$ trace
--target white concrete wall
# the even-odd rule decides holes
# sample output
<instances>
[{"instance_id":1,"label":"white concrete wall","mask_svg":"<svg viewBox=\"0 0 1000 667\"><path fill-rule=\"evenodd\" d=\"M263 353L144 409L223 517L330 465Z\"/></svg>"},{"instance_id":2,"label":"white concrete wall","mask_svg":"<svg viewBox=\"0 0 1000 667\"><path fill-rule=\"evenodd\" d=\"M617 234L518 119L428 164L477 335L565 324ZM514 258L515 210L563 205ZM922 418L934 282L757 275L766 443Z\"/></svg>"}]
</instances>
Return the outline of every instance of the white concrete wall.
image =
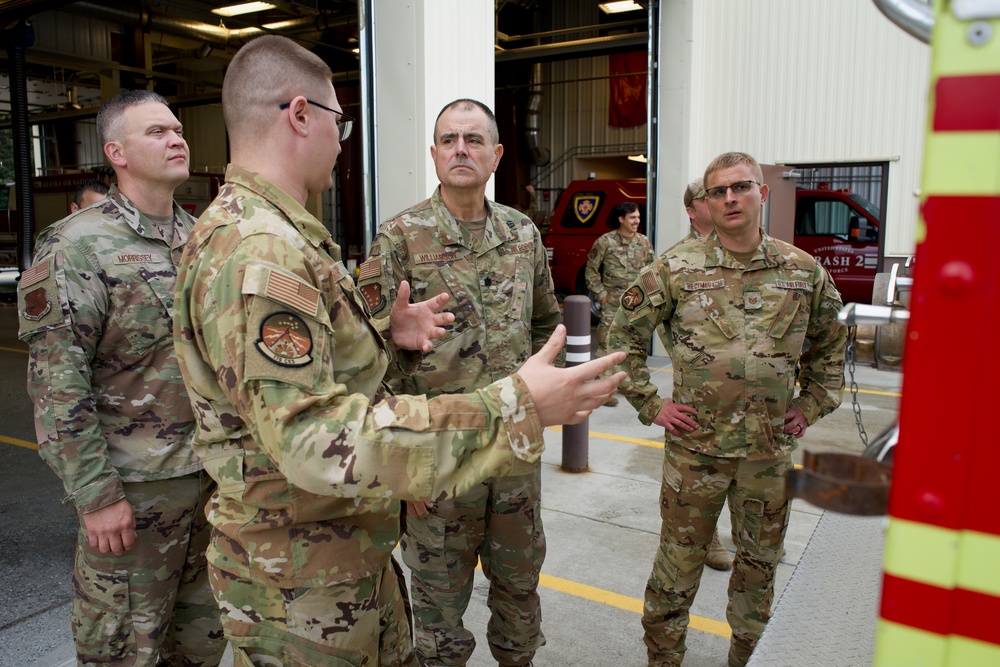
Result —
<instances>
[{"instance_id":1,"label":"white concrete wall","mask_svg":"<svg viewBox=\"0 0 1000 667\"><path fill-rule=\"evenodd\" d=\"M673 0L662 5L661 51L666 57L661 58L661 166L658 194L661 250L680 237L684 229L670 222L681 211L680 192L688 178L699 175L713 156L728 150L742 150L767 163L889 160L885 252L887 256L912 254L915 243L918 201L913 193L919 189L928 97L929 48L890 23L869 0Z\"/></svg>"},{"instance_id":2,"label":"white concrete wall","mask_svg":"<svg viewBox=\"0 0 1000 667\"><path fill-rule=\"evenodd\" d=\"M430 196L438 182L429 153L434 119L444 105L458 98L472 98L494 107L494 3L460 0L378 0L375 4L374 24L376 53L376 168L378 176L377 207L379 222ZM492 197L492 181L486 195Z\"/></svg>"}]
</instances>

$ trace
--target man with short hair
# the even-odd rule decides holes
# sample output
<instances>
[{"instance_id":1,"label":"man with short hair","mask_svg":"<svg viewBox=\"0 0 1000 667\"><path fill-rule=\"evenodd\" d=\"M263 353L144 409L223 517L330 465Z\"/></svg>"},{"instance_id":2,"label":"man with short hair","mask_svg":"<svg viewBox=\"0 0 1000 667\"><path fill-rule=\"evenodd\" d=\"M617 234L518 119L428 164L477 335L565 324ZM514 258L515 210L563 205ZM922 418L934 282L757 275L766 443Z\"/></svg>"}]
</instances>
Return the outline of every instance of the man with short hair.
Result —
<instances>
[{"instance_id":1,"label":"man with short hair","mask_svg":"<svg viewBox=\"0 0 1000 667\"><path fill-rule=\"evenodd\" d=\"M73 202L70 203L70 212L72 213L92 205L105 198L109 191L109 186L103 182L95 179L88 179L78 184L75 193Z\"/></svg>"},{"instance_id":2,"label":"man with short hair","mask_svg":"<svg viewBox=\"0 0 1000 667\"><path fill-rule=\"evenodd\" d=\"M694 237L702 237L711 234L714 228L702 177L698 177L686 186L683 196L684 206L690 222L690 228L689 235L684 240Z\"/></svg>"},{"instance_id":3,"label":"man with short hair","mask_svg":"<svg viewBox=\"0 0 1000 667\"><path fill-rule=\"evenodd\" d=\"M102 206L85 208L40 232L33 266L22 275L18 288L20 336L29 346L28 390L35 405L35 420L40 454L63 481L67 502L77 510L81 520L74 565L72 627L80 665L218 666L225 648L218 613L208 585L205 556L210 530L203 510L215 486L191 447L194 419L175 355L172 334L173 289L178 263L193 221L173 199L174 190L188 178L188 150L180 124L161 96L146 90L126 91L106 101L97 117L98 138L119 180Z\"/></svg>"},{"instance_id":4,"label":"man with short hair","mask_svg":"<svg viewBox=\"0 0 1000 667\"><path fill-rule=\"evenodd\" d=\"M841 401L846 330L836 320L842 301L828 273L808 254L763 232L760 222L768 191L757 161L745 153L726 153L712 160L703 177L715 231L707 236L681 241L644 269L624 294L610 336L610 348L629 352L624 366L629 376L620 389L637 410L642 423L665 426L666 440L661 493L661 543L646 587L643 620L649 667L678 667L683 659L689 615L713 531L724 503L728 500L736 549L727 614L733 632L728 659L730 667L745 666L770 615L775 572L781 554L790 508L784 492L784 474L792 467L791 454L809 425L838 407ZM652 331L665 322L672 342L673 397L663 400L650 380L645 358ZM796 365L801 364L798 396L795 392Z\"/></svg>"},{"instance_id":5,"label":"man with short hair","mask_svg":"<svg viewBox=\"0 0 1000 667\"><path fill-rule=\"evenodd\" d=\"M509 470L516 458L532 461L541 455L544 425L582 420L613 391L622 376L587 382L614 362L612 358L565 370L550 366L566 334L561 326L543 349L513 374L470 394L433 398L388 394L382 380L396 349L430 350L454 316L437 312L447 299L444 295L409 305L409 284L402 283L384 327L377 329L328 229L305 208L306 199L332 187L333 166L354 121L340 108L329 68L320 58L286 37L267 35L244 44L227 67L221 98L233 157L222 189L197 223L186 246L175 298L175 336L181 367L199 423L194 447L220 485L209 510L214 529L208 554L210 578L238 664L271 666L410 665L414 662L403 579L391 554L400 534L400 500L439 500L464 493L485 478Z\"/></svg>"},{"instance_id":6,"label":"man with short hair","mask_svg":"<svg viewBox=\"0 0 1000 667\"><path fill-rule=\"evenodd\" d=\"M431 197L385 221L374 241L359 284L376 318L389 316L383 294L393 298L404 280L414 286L413 298L419 302L446 292L456 318L413 373L392 386L402 392L432 396L471 392L514 372L546 343L561 318L540 233L527 216L485 198L486 188L503 154L495 116L484 103L462 98L446 105L435 120L431 153L440 185ZM408 502L402 556L410 570L416 651L421 665L466 665L475 648L474 634L461 622L472 592L477 561L491 584L487 602L492 613L487 632L491 653L501 666L529 666L537 648L544 644L537 586L546 549L541 514L541 464L516 461L510 470L483 481L464 494L434 503Z\"/></svg>"},{"instance_id":7,"label":"man with short hair","mask_svg":"<svg viewBox=\"0 0 1000 667\"><path fill-rule=\"evenodd\" d=\"M618 203L611 211L608 218L608 226L612 231L605 233L596 240L588 254L585 270L585 277L587 288L601 305L601 316L597 331L598 354L606 356L608 347L608 332L618 308L621 295L638 274L639 270L650 263L654 256L652 245L647 236L638 231L641 221L638 205L630 201ZM605 402L605 406L613 407L618 405L618 399L613 396Z\"/></svg>"}]
</instances>

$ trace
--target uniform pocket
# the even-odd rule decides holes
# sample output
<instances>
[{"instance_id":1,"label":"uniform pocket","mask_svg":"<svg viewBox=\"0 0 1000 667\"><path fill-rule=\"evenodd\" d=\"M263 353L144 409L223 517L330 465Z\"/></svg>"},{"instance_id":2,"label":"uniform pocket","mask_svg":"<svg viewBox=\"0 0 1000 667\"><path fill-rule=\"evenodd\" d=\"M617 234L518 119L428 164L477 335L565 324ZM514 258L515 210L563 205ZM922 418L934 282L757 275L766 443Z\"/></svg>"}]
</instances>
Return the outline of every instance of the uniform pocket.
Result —
<instances>
[{"instance_id":1,"label":"uniform pocket","mask_svg":"<svg viewBox=\"0 0 1000 667\"><path fill-rule=\"evenodd\" d=\"M129 343L131 354L141 356L152 350L172 343L172 290L175 278L174 270L171 266L160 271L147 267L141 267L133 274L123 279L123 285L110 291L110 300L113 308L112 320Z\"/></svg>"},{"instance_id":2,"label":"uniform pocket","mask_svg":"<svg viewBox=\"0 0 1000 667\"><path fill-rule=\"evenodd\" d=\"M781 306L771 325L768 330L768 335L774 338L783 338L786 334L794 321L800 305L803 301L802 295L798 292L789 290L786 294Z\"/></svg>"}]
</instances>

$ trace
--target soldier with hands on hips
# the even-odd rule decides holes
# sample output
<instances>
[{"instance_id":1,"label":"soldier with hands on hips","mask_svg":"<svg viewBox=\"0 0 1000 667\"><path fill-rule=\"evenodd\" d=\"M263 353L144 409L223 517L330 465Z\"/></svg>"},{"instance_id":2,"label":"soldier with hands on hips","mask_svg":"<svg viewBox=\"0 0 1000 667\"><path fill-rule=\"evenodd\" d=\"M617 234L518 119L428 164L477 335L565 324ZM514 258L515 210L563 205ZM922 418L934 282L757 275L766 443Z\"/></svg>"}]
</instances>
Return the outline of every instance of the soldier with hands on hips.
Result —
<instances>
[{"instance_id":1,"label":"soldier with hands on hips","mask_svg":"<svg viewBox=\"0 0 1000 667\"><path fill-rule=\"evenodd\" d=\"M173 199L174 190L188 178L189 151L180 124L161 96L147 90L126 91L106 101L97 117L98 137L119 181L101 201L41 230L32 267L22 275L18 289L20 337L29 345L28 391L34 402L39 452L63 481L67 502L78 511L81 521L74 564L72 625L79 665L218 666L225 648L217 609L208 584L205 555L210 529L203 511L215 485L192 449L194 419L175 353L172 335L173 291L178 264L193 221Z\"/></svg>"},{"instance_id":2,"label":"soldier with hands on hips","mask_svg":"<svg viewBox=\"0 0 1000 667\"><path fill-rule=\"evenodd\" d=\"M378 329L327 228L305 208L306 199L331 187L334 164L355 121L341 109L327 64L288 38L264 35L242 46L227 69L221 98L233 158L218 196L199 219L186 246L175 299L175 340L198 424L194 447L220 485L208 512L214 529L208 553L210 580L238 666L414 665L406 595L392 552L399 538L401 500L436 500L462 494L484 479L510 468L515 459L535 460L543 448L542 427L563 421L579 422L614 390L622 376L587 382L622 357L614 357L567 370L551 367L566 334L561 326L543 349L513 374L465 396L392 396L382 381L391 361L398 358L400 370L411 360L395 354L401 349L429 351L453 316L439 312L446 296L410 305L408 284L402 283L387 320Z\"/></svg>"},{"instance_id":3,"label":"soldier with hands on hips","mask_svg":"<svg viewBox=\"0 0 1000 667\"><path fill-rule=\"evenodd\" d=\"M368 261L361 267L360 287L377 319L389 316L382 294L393 296L404 281L415 286L413 300L421 301L445 292L455 317L413 373L392 385L401 392L434 396L476 391L517 370L531 354L540 350L561 320L540 232L526 215L485 198L486 187L503 155L495 117L486 104L462 98L446 105L435 120L431 152L440 184L432 196L384 222L373 243ZM487 603L493 613L486 632L494 658L503 666L528 666L543 640L537 584L546 549L541 518L541 463L519 461L461 495L434 503L408 502L402 556L410 571L416 649L421 665L466 664L475 649L475 635L461 622L472 592L477 560L491 583Z\"/></svg>"},{"instance_id":4,"label":"soldier with hands on hips","mask_svg":"<svg viewBox=\"0 0 1000 667\"><path fill-rule=\"evenodd\" d=\"M784 494L784 474L792 467L791 454L808 426L841 404L846 330L836 320L842 301L828 273L808 253L767 235L761 228L762 207L769 193L758 163L746 153L726 153L712 160L703 177L715 231L704 237L684 239L647 266L622 296L620 308L611 330L609 348L628 352L624 367L628 376L621 389L646 424L655 423L667 429L660 503L661 541L646 588L643 619L649 667L679 666L683 658L689 614L717 518L728 499L736 548L727 614L733 633L728 659L731 667L745 666L770 615L775 571L780 558L789 515L789 503ZM650 380L645 358L653 330L663 321L672 340L673 396L662 399ZM799 392L795 392L797 364L801 364Z\"/></svg>"}]
</instances>

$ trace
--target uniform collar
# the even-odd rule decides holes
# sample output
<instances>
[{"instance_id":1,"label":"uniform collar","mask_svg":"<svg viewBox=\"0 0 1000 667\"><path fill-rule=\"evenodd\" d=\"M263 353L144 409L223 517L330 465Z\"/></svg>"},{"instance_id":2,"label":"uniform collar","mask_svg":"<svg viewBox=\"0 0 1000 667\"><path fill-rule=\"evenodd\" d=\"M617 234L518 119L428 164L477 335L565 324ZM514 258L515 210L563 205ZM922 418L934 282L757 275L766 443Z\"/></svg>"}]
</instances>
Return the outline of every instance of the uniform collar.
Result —
<instances>
[{"instance_id":1,"label":"uniform collar","mask_svg":"<svg viewBox=\"0 0 1000 667\"><path fill-rule=\"evenodd\" d=\"M151 223L146 215L138 209L134 203L123 193L119 190L117 185L111 185L107 196L119 210L127 225L141 237L161 241L160 236L154 231ZM174 242L171 247L182 246L187 240L194 218L180 207L177 201L172 202L175 225Z\"/></svg>"},{"instance_id":2,"label":"uniform collar","mask_svg":"<svg viewBox=\"0 0 1000 667\"><path fill-rule=\"evenodd\" d=\"M437 224L438 232L441 243L445 245L459 245L481 253L501 245L511 238L512 233L501 215L488 199L484 200L487 215L487 219L482 243L477 243L470 233L457 221L447 208L441 196L440 185L435 189L430 201Z\"/></svg>"},{"instance_id":3,"label":"uniform collar","mask_svg":"<svg viewBox=\"0 0 1000 667\"><path fill-rule=\"evenodd\" d=\"M287 193L261 175L235 164L229 164L226 171L226 181L247 189L268 202L283 213L289 221L314 247L318 247L331 238L330 232L310 213L297 201Z\"/></svg>"},{"instance_id":4,"label":"uniform collar","mask_svg":"<svg viewBox=\"0 0 1000 667\"><path fill-rule=\"evenodd\" d=\"M706 268L722 267L740 269L753 269L770 268L783 265L785 261L775 240L761 230L761 240L752 259L746 267L737 264L733 256L726 251L719 241L717 232L713 230L710 235L703 237L707 247L707 255Z\"/></svg>"}]
</instances>

